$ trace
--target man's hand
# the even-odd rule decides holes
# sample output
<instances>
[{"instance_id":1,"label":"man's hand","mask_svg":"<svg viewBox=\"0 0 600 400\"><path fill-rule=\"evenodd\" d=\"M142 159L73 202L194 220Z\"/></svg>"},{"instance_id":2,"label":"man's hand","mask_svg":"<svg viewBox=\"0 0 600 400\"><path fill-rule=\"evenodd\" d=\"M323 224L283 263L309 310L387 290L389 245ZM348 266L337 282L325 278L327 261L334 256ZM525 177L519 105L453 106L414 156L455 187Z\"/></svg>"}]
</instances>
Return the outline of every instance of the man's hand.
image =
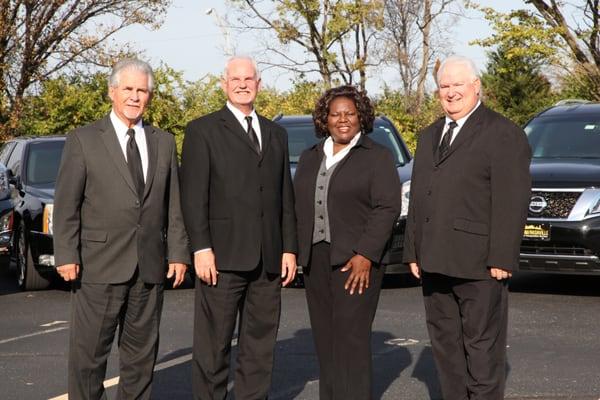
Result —
<instances>
[{"instance_id":1,"label":"man's hand","mask_svg":"<svg viewBox=\"0 0 600 400\"><path fill-rule=\"evenodd\" d=\"M173 288L178 287L184 281L187 268L187 265L180 263L169 263L169 266L167 274L167 278L175 277L173 283Z\"/></svg>"},{"instance_id":2,"label":"man's hand","mask_svg":"<svg viewBox=\"0 0 600 400\"><path fill-rule=\"evenodd\" d=\"M283 253L282 257L281 268L281 279L283 279L282 286L286 286L293 281L296 275L297 267L295 254L291 253Z\"/></svg>"},{"instance_id":3,"label":"man's hand","mask_svg":"<svg viewBox=\"0 0 600 400\"><path fill-rule=\"evenodd\" d=\"M421 279L420 268L416 262L412 262L410 263L409 264L410 270L414 277L418 279Z\"/></svg>"},{"instance_id":4,"label":"man's hand","mask_svg":"<svg viewBox=\"0 0 600 400\"><path fill-rule=\"evenodd\" d=\"M207 251L196 252L194 255L194 266L196 274L202 281L209 285L216 285L218 273L215 262L215 258L213 250L205 250Z\"/></svg>"},{"instance_id":5,"label":"man's hand","mask_svg":"<svg viewBox=\"0 0 600 400\"><path fill-rule=\"evenodd\" d=\"M72 281L77 279L79 272L80 267L79 264L63 264L65 265L58 266L56 269L59 275L66 281Z\"/></svg>"},{"instance_id":6,"label":"man's hand","mask_svg":"<svg viewBox=\"0 0 600 400\"><path fill-rule=\"evenodd\" d=\"M349 270L352 270L344 285L345 290L350 290L350 295L353 295L358 285L358 294L362 294L369 286L370 273L371 265L371 261L360 254L355 254L340 271L345 272Z\"/></svg>"},{"instance_id":7,"label":"man's hand","mask_svg":"<svg viewBox=\"0 0 600 400\"><path fill-rule=\"evenodd\" d=\"M496 267L490 267L490 276L498 280L508 279L508 278L512 277L512 273L511 271Z\"/></svg>"}]
</instances>

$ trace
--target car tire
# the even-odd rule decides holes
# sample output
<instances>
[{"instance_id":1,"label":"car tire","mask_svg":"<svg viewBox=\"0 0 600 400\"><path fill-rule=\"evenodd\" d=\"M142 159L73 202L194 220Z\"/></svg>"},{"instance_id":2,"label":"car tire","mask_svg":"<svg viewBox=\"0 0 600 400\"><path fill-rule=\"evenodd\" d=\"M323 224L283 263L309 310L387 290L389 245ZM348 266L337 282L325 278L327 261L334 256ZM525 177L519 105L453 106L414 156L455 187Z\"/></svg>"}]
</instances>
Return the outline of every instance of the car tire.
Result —
<instances>
[{"instance_id":1,"label":"car tire","mask_svg":"<svg viewBox=\"0 0 600 400\"><path fill-rule=\"evenodd\" d=\"M36 269L34 265L32 254L26 239L24 223L21 223L19 230L17 231L16 256L17 281L19 288L23 291L39 290L47 288L51 282L39 273Z\"/></svg>"}]
</instances>

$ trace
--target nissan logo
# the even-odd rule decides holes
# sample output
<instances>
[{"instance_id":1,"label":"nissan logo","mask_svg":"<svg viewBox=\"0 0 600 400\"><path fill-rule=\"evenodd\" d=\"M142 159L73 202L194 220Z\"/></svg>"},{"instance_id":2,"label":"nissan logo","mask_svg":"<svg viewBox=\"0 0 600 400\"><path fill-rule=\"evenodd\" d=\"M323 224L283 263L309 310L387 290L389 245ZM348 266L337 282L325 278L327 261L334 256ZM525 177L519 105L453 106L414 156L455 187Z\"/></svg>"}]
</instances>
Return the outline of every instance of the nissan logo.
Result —
<instances>
[{"instance_id":1,"label":"nissan logo","mask_svg":"<svg viewBox=\"0 0 600 400\"><path fill-rule=\"evenodd\" d=\"M532 196L530 200L529 209L532 213L539 213L541 212L546 208L548 204L544 197L540 196Z\"/></svg>"}]
</instances>

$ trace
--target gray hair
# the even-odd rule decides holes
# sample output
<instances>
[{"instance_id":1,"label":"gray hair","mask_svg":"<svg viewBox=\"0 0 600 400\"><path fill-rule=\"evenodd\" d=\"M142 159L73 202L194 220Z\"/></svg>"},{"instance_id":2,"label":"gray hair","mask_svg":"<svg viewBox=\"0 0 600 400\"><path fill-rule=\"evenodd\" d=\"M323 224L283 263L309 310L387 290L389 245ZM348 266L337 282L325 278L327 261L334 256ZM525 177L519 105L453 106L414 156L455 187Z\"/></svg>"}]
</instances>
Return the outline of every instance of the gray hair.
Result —
<instances>
[{"instance_id":1,"label":"gray hair","mask_svg":"<svg viewBox=\"0 0 600 400\"><path fill-rule=\"evenodd\" d=\"M442 73L444 68L449 64L460 64L467 67L468 70L474 79L479 79L480 75L478 69L475 64L472 60L468 58L463 56L454 55L449 57L442 61L437 72L436 76L436 80L439 86L439 79Z\"/></svg>"},{"instance_id":2,"label":"gray hair","mask_svg":"<svg viewBox=\"0 0 600 400\"><path fill-rule=\"evenodd\" d=\"M135 59L127 58L119 61L114 65L108 80L108 86L114 88L118 87L120 75L122 71L130 69L144 73L148 78L148 88L151 94L153 92L154 84L154 75L151 66L147 63L139 59Z\"/></svg>"},{"instance_id":3,"label":"gray hair","mask_svg":"<svg viewBox=\"0 0 600 400\"><path fill-rule=\"evenodd\" d=\"M245 55L236 55L231 57L227 60L227 61L224 68L223 77L225 79L227 79L228 73L228 68L230 64L234 61L240 60L244 60L249 61L252 65L254 69L255 73L255 79L260 79L260 72L258 68L258 66L256 62L252 57Z\"/></svg>"}]
</instances>

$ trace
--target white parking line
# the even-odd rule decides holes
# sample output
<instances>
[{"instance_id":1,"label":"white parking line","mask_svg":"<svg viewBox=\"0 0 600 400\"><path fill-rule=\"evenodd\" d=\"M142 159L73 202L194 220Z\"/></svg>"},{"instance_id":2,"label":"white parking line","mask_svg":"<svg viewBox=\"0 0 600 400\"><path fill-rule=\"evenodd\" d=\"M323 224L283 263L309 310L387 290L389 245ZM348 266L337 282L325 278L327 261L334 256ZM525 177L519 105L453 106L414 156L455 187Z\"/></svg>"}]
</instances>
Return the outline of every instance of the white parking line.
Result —
<instances>
[{"instance_id":1,"label":"white parking line","mask_svg":"<svg viewBox=\"0 0 600 400\"><path fill-rule=\"evenodd\" d=\"M64 327L59 327L45 330L31 333L29 334L19 336L0 340L0 344L3 344L23 339L50 333L64 330L68 329L68 326L62 326Z\"/></svg>"},{"instance_id":2,"label":"white parking line","mask_svg":"<svg viewBox=\"0 0 600 400\"><path fill-rule=\"evenodd\" d=\"M154 369L155 372L181 364L190 361L192 358L192 354L188 354L179 357L156 365ZM117 385L119 382L119 376L112 378L104 381L104 387L107 388ZM52 398L48 400L68 400L68 394L63 394Z\"/></svg>"}]
</instances>

